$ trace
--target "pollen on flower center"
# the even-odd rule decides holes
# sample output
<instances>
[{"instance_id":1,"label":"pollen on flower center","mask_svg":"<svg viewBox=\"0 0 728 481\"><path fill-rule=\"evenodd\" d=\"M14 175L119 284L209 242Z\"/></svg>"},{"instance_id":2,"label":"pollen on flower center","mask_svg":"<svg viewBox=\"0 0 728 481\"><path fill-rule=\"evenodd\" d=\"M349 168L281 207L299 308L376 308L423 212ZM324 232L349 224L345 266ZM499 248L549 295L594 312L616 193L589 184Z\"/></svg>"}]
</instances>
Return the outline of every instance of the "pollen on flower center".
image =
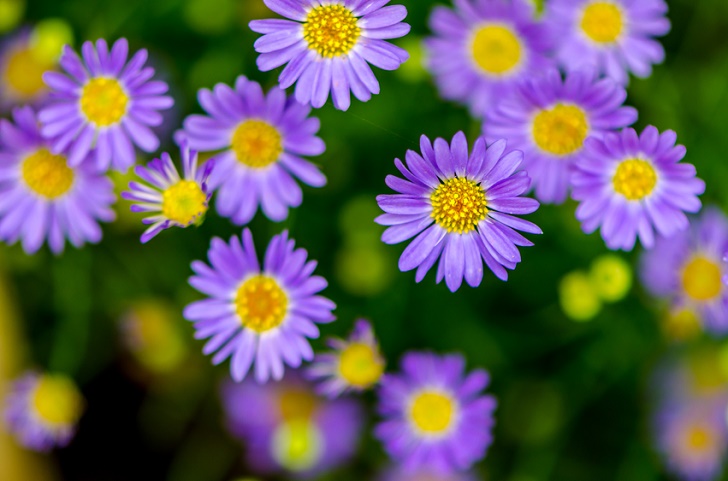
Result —
<instances>
[{"instance_id":1,"label":"pollen on flower center","mask_svg":"<svg viewBox=\"0 0 728 481\"><path fill-rule=\"evenodd\" d=\"M74 173L72 169L68 167L64 156L51 154L47 148L42 148L25 158L22 164L21 170L23 179L29 188L36 193L48 199L55 199L63 195L69 191L73 183L74 177Z\"/></svg>"},{"instance_id":2,"label":"pollen on flower center","mask_svg":"<svg viewBox=\"0 0 728 481\"><path fill-rule=\"evenodd\" d=\"M362 388L366 388L378 382L382 375L384 366L379 357L373 348L367 344L363 343L352 343L346 347L340 355L339 364L339 371L342 377L350 384L356 387Z\"/></svg>"},{"instance_id":3,"label":"pollen on flower center","mask_svg":"<svg viewBox=\"0 0 728 481\"><path fill-rule=\"evenodd\" d=\"M551 109L543 110L536 115L533 124L533 137L537 146L547 152L557 155L569 155L581 149L589 131L589 126L585 112L580 108L574 105L557 104Z\"/></svg>"},{"instance_id":4,"label":"pollen on flower center","mask_svg":"<svg viewBox=\"0 0 728 481\"><path fill-rule=\"evenodd\" d=\"M16 92L24 97L31 97L46 89L46 87L42 77L45 72L51 68L51 64L38 60L30 48L22 48L14 51L10 54L5 67L4 77L7 84Z\"/></svg>"},{"instance_id":5,"label":"pollen on flower center","mask_svg":"<svg viewBox=\"0 0 728 481\"><path fill-rule=\"evenodd\" d=\"M198 219L206 213L208 208L207 197L197 182L189 180L182 180L167 188L163 193L162 212L165 217L182 225L186 226Z\"/></svg>"},{"instance_id":6,"label":"pollen on flower center","mask_svg":"<svg viewBox=\"0 0 728 481\"><path fill-rule=\"evenodd\" d=\"M701 255L693 257L685 266L682 275L682 284L684 292L692 299L698 301L708 301L718 296L722 290L721 269L717 263Z\"/></svg>"},{"instance_id":7,"label":"pollen on flower center","mask_svg":"<svg viewBox=\"0 0 728 481\"><path fill-rule=\"evenodd\" d=\"M83 88L80 100L81 110L90 122L103 127L113 125L121 121L127 111L129 97L124 91L120 83L115 78L100 77L96 77L87 82Z\"/></svg>"},{"instance_id":8,"label":"pollen on flower center","mask_svg":"<svg viewBox=\"0 0 728 481\"><path fill-rule=\"evenodd\" d=\"M510 28L500 25L486 25L475 32L472 42L472 52L473 58L478 66L486 73L496 75L501 75L506 74L513 70L520 62L522 54L522 48L520 40Z\"/></svg>"},{"instance_id":9,"label":"pollen on flower center","mask_svg":"<svg viewBox=\"0 0 728 481\"><path fill-rule=\"evenodd\" d=\"M278 130L267 122L259 120L247 120L238 125L233 134L232 141L232 149L236 156L238 161L251 168L263 168L277 161L283 151L283 144L282 137Z\"/></svg>"},{"instance_id":10,"label":"pollen on flower center","mask_svg":"<svg viewBox=\"0 0 728 481\"><path fill-rule=\"evenodd\" d=\"M256 275L243 282L239 288L235 299L236 311L243 326L259 333L266 332L279 326L283 321L287 313L288 299L285 293L273 278L263 275Z\"/></svg>"},{"instance_id":11,"label":"pollen on flower center","mask_svg":"<svg viewBox=\"0 0 728 481\"><path fill-rule=\"evenodd\" d=\"M481 186L475 182L465 178L455 177L445 181L431 194L430 199L433 210L431 216L437 224L451 232L456 232L460 234L470 232L476 229L478 223L486 218L488 210L485 192Z\"/></svg>"},{"instance_id":12,"label":"pollen on flower center","mask_svg":"<svg viewBox=\"0 0 728 481\"><path fill-rule=\"evenodd\" d=\"M72 381L64 376L58 375L43 375L38 383L33 393L32 402L36 414L44 423L55 425L71 425L76 423L81 414L83 407L83 399Z\"/></svg>"},{"instance_id":13,"label":"pollen on flower center","mask_svg":"<svg viewBox=\"0 0 728 481\"><path fill-rule=\"evenodd\" d=\"M620 163L612 179L614 190L629 200L640 200L651 194L655 187L657 182L657 175L655 170L649 162L641 159L627 159Z\"/></svg>"},{"instance_id":14,"label":"pollen on flower center","mask_svg":"<svg viewBox=\"0 0 728 481\"><path fill-rule=\"evenodd\" d=\"M303 27L304 38L308 43L309 48L316 51L323 57L330 58L348 54L355 46L361 34L361 30L357 23L357 19L353 14L351 10L342 5L336 4L332 5L324 5L313 8L308 14Z\"/></svg>"},{"instance_id":15,"label":"pollen on flower center","mask_svg":"<svg viewBox=\"0 0 728 481\"><path fill-rule=\"evenodd\" d=\"M594 2L585 8L581 22L581 28L588 37L595 42L603 44L613 43L618 39L624 28L624 22L623 15L619 7L615 4L611 2Z\"/></svg>"},{"instance_id":16,"label":"pollen on flower center","mask_svg":"<svg viewBox=\"0 0 728 481\"><path fill-rule=\"evenodd\" d=\"M417 395L412 402L410 409L410 414L411 420L417 429L428 434L440 434L449 429L453 421L456 407L454 402L449 396L439 392L433 391L426 391Z\"/></svg>"}]
</instances>

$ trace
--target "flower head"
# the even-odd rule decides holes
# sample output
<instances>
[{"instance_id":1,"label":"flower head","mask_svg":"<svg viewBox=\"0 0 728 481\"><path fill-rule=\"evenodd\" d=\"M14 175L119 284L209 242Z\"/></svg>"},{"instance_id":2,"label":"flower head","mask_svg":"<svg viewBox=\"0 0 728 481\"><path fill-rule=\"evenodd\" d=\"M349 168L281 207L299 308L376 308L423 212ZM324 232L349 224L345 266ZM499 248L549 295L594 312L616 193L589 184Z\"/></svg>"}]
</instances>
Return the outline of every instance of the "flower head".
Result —
<instances>
[{"instance_id":1,"label":"flower head","mask_svg":"<svg viewBox=\"0 0 728 481\"><path fill-rule=\"evenodd\" d=\"M407 15L406 7L398 5L385 6L389 1L332 0L325 2L306 0L291 2L287 0L264 0L267 6L276 13L291 20L270 19L252 21L249 28L264 35L255 42L255 49L260 55L257 61L260 71L269 71L287 63L279 78L280 87L286 89L297 82L295 96L298 101L320 109L331 94L335 108L346 111L350 105L350 92L359 100L366 102L381 90L369 64L385 70L395 70L409 57L406 51L384 40L406 36L410 29L409 25L401 22Z\"/></svg>"},{"instance_id":2,"label":"flower head","mask_svg":"<svg viewBox=\"0 0 728 481\"><path fill-rule=\"evenodd\" d=\"M323 277L311 275L317 264L315 260L307 262L307 253L303 248L296 249L294 240L288 238L287 231L273 237L267 249L262 268L259 264L250 230L245 228L242 238L232 237L229 244L218 238L213 238L208 255L211 267L200 261L193 262L192 267L196 275L190 278L190 285L211 298L192 303L185 308L184 317L195 323L196 339L210 338L203 350L206 355L215 352L212 363L219 364L232 355L231 374L236 381L242 381L255 361L255 378L262 383L272 377L278 381L284 375L284 363L297 369L304 360L313 360L313 351L306 338L316 338L320 335L316 323L327 323L335 319L331 312L336 307L330 300L316 294L328 285Z\"/></svg>"},{"instance_id":3,"label":"flower head","mask_svg":"<svg viewBox=\"0 0 728 481\"><path fill-rule=\"evenodd\" d=\"M302 201L302 191L294 177L311 186L322 187L327 181L318 168L300 156L319 155L325 151L325 143L316 135L320 125L319 119L308 116L310 108L286 97L285 92L276 87L265 96L260 85L241 76L237 80L234 89L219 83L212 91L203 89L198 93L199 102L208 115L191 115L185 121L181 136L189 142L190 147L202 152L224 150L213 157L216 167L209 180L212 189L218 189L216 201L217 212L240 225L249 223L260 206L267 217L275 221L283 221L288 215L288 207L298 207Z\"/></svg>"},{"instance_id":4,"label":"flower head","mask_svg":"<svg viewBox=\"0 0 728 481\"><path fill-rule=\"evenodd\" d=\"M88 158L75 167L68 166L66 156L53 154L47 141L41 137L35 112L29 107L13 109L13 122L0 118L0 224L0 239L11 244L21 239L24 251L34 254L46 241L54 253L62 253L66 238L77 248L88 242L95 243L101 241L102 233L98 221L110 222L115 216L111 206L115 199L111 181L98 173Z\"/></svg>"},{"instance_id":5,"label":"flower head","mask_svg":"<svg viewBox=\"0 0 728 481\"><path fill-rule=\"evenodd\" d=\"M593 71L572 72L563 78L557 70L549 70L545 74L521 83L513 94L505 98L487 118L483 128L488 142L502 138L508 139L511 148L522 150L524 154L524 168L532 178L536 196L540 201L548 203L562 203L568 198L570 177L573 167L581 162L585 154L584 146L588 138L600 138L610 131L631 125L637 118L637 109L623 106L627 94L623 88L608 79L599 79Z\"/></svg>"},{"instance_id":6,"label":"flower head","mask_svg":"<svg viewBox=\"0 0 728 481\"><path fill-rule=\"evenodd\" d=\"M467 104L474 116L483 116L491 110L496 102L515 89L517 83L536 74L553 64L544 56L551 45L549 32L533 17L533 7L523 0L464 0L456 3L454 11L442 6L435 7L430 18L430 27L436 35L424 41L428 54L427 64L435 79L443 97Z\"/></svg>"},{"instance_id":7,"label":"flower head","mask_svg":"<svg viewBox=\"0 0 728 481\"><path fill-rule=\"evenodd\" d=\"M458 355L440 356L429 353L407 353L401 363L402 373L384 376L379 393L379 412L384 419L375 429L375 436L383 442L388 453L407 470L429 469L442 473L448 473L467 470L475 463L484 458L488 447L492 442L493 411L496 407L496 400L490 395L480 395L490 381L486 371L477 370L465 375L465 360Z\"/></svg>"},{"instance_id":8,"label":"flower head","mask_svg":"<svg viewBox=\"0 0 728 481\"><path fill-rule=\"evenodd\" d=\"M101 39L94 44L88 40L82 47L82 60L68 45L64 49L59 65L68 73L47 72L43 77L52 92L47 106L39 114L44 137L51 139L53 154L67 153L69 166L77 166L93 148L96 166L103 171L112 166L115 170L125 171L136 162L136 157L133 144L147 152L154 152L159 147L159 140L150 128L162 124L162 117L159 112L172 106L174 100L164 95L168 89L167 84L161 81L151 80L155 71L150 67L144 67L148 52L144 49L138 51L127 63L128 45L125 38L116 41L110 51L105 40Z\"/></svg>"},{"instance_id":9,"label":"flower head","mask_svg":"<svg viewBox=\"0 0 728 481\"><path fill-rule=\"evenodd\" d=\"M378 383L384 373L385 363L381 353L371 325L368 321L361 319L357 322L353 331L347 341L337 338L329 340L329 346L335 351L324 354L317 355L316 360L309 370L311 377L321 380L320 391L330 397L337 397L343 393L350 391L361 391L369 389Z\"/></svg>"},{"instance_id":10,"label":"flower head","mask_svg":"<svg viewBox=\"0 0 728 481\"><path fill-rule=\"evenodd\" d=\"M48 451L55 447L65 447L75 435L77 423L84 409L84 399L73 381L65 375L29 372L18 379L11 385L5 408L5 417L9 431L13 433L21 444L29 449L40 451Z\"/></svg>"},{"instance_id":11,"label":"flower head","mask_svg":"<svg viewBox=\"0 0 728 481\"><path fill-rule=\"evenodd\" d=\"M700 210L701 203L697 196L705 191L705 183L697 178L694 165L679 162L686 154L685 146L675 144L677 136L672 130L661 134L654 126L649 126L638 136L634 129L629 128L617 133L609 133L602 139L591 139L586 141L584 158L576 165L572 178L573 198L580 202L576 212L577 219L581 221L584 232L591 233L601 226L601 235L610 249L632 250L638 237L645 248L652 248L655 242L654 230L666 238L688 228L688 220L684 212L694 213Z\"/></svg>"},{"instance_id":12,"label":"flower head","mask_svg":"<svg viewBox=\"0 0 728 481\"><path fill-rule=\"evenodd\" d=\"M129 190L122 193L122 197L136 203L131 206L132 212L141 212L154 214L142 220L146 224L152 224L141 236L141 242L146 243L163 230L175 226L184 228L201 222L208 209L208 202L212 194L206 183L214 164L213 160L206 162L202 168L198 168L198 154L183 144L181 151L183 170L183 177L180 176L169 154L165 152L160 159L154 159L146 167L140 166L135 167L135 173L149 185L130 181Z\"/></svg>"},{"instance_id":13,"label":"flower head","mask_svg":"<svg viewBox=\"0 0 728 481\"><path fill-rule=\"evenodd\" d=\"M480 285L483 275L482 260L502 281L507 279L507 269L514 269L521 259L517 246L534 245L515 230L538 234L542 231L535 225L512 215L528 214L538 209L538 201L520 196L530 187L530 179L524 171L516 172L524 156L519 150L506 153L506 140L496 141L486 149L485 140L479 137L469 155L466 136L460 131L454 136L450 145L439 137L433 144L423 135L420 143L422 155L409 150L406 155L406 166L397 158L394 163L405 179L389 175L385 182L398 194L377 196L377 200L384 213L375 220L378 224L390 226L383 234L382 240L390 245L417 236L404 251L399 261L399 267L403 272L417 268L416 281L420 282L438 259L437 281L445 280L449 289L454 292L461 286L463 279L472 287Z\"/></svg>"},{"instance_id":14,"label":"flower head","mask_svg":"<svg viewBox=\"0 0 728 481\"><path fill-rule=\"evenodd\" d=\"M47 71L54 69L57 65L57 59L50 58L33 48L30 30L23 29L3 42L0 46L0 106L17 106L25 104L35 104L41 101L47 96L48 90L43 81L43 74Z\"/></svg>"}]
</instances>

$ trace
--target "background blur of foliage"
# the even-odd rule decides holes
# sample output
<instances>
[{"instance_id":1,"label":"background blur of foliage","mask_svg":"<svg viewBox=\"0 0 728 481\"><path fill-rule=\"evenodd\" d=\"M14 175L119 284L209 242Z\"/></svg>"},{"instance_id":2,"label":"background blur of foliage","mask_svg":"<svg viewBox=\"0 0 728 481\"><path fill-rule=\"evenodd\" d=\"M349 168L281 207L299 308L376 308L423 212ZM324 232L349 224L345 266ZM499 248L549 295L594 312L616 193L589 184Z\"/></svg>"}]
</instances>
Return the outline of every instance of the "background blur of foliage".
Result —
<instances>
[{"instance_id":1,"label":"background blur of foliage","mask_svg":"<svg viewBox=\"0 0 728 481\"><path fill-rule=\"evenodd\" d=\"M331 281L325 294L337 303L338 322L324 328L324 335L345 334L359 315L372 320L392 369L405 349L464 352L471 367L484 367L492 373L491 391L499 400L494 445L478 471L484 479L515 481L645 481L666 479L649 443L649 373L669 345L659 329L660 309L637 284L621 303L607 305L592 322L574 322L564 315L557 301L559 279L575 269L586 269L606 248L598 235L584 236L573 216L575 204L543 207L528 219L542 226L545 235L535 238L536 246L523 250L523 261L505 284L488 275L479 289L464 288L453 295L430 275L418 286L412 273L398 273L396 263L403 246L385 247L379 240L382 228L372 222L378 213L374 196L387 191L383 177L394 172L393 159L418 146L419 135L448 137L464 129L472 142L481 128L463 109L440 100L430 79L421 66L420 38L427 34L426 20L435 0L397 0L408 7L412 34L396 43L411 51L412 58L399 72L378 72L383 93L342 113L328 105L318 112L328 151L316 160L330 180L324 189L304 189L304 203L280 226L258 214L251 225L260 247L285 227L319 264L319 273ZM192 259L204 259L211 237L236 235L241 231L211 211L201 228L168 230L144 247L138 241L141 224L123 204L119 222L104 227L104 242L54 258L47 250L28 258L19 247L0 246L2 302L0 373L33 365L71 373L82 387L89 406L73 446L55 454L62 480L224 481L246 474L239 445L225 433L217 397L219 381L227 376L227 365L212 369L181 315L182 306L198 297L187 283ZM159 75L170 83L176 103L163 146L176 152L170 137L185 115L198 111L196 90L245 75L268 87L275 86L278 72L263 74L256 69L250 20L272 16L260 0L28 0L22 22L29 25L46 18L65 19L73 28L77 48L85 39L128 37L132 49L148 48ZM664 40L668 60L649 79L631 81L628 103L640 109L639 129L648 124L675 130L708 187L703 202L728 207L728 134L728 3L724 0L668 0L673 30ZM173 308L192 358L174 374L152 378L136 367L119 344L119 319L132 303L151 298L166 300ZM367 436L354 465L324 479L370 480L387 461L377 443ZM13 308L17 311L23 342L8 342ZM0 0L0 16L7 15L14 0ZM634 264L638 254L623 255Z\"/></svg>"}]
</instances>

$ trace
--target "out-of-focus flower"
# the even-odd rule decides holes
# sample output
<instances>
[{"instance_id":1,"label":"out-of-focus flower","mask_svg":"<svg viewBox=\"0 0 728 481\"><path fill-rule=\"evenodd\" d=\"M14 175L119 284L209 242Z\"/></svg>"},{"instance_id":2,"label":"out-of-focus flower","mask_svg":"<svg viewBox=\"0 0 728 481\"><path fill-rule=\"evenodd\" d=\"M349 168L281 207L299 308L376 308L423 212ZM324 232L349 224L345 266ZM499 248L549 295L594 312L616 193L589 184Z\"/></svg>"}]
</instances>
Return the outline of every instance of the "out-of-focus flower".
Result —
<instances>
[{"instance_id":1,"label":"out-of-focus flower","mask_svg":"<svg viewBox=\"0 0 728 481\"><path fill-rule=\"evenodd\" d=\"M409 471L400 467L392 467L376 480L381 481L479 481L474 475L469 473L448 473L446 474L432 470L427 469L423 470Z\"/></svg>"},{"instance_id":2,"label":"out-of-focus flower","mask_svg":"<svg viewBox=\"0 0 728 481\"><path fill-rule=\"evenodd\" d=\"M661 325L664 335L668 338L674 341L684 341L695 338L702 330L702 325L700 317L693 308L678 305L670 308L662 315Z\"/></svg>"},{"instance_id":3,"label":"out-of-focus flower","mask_svg":"<svg viewBox=\"0 0 728 481\"><path fill-rule=\"evenodd\" d=\"M335 351L317 355L314 362L308 371L311 376L321 382L319 391L328 397L335 398L346 392L353 391L363 391L371 388L379 382L384 372L385 363L371 325L368 321L361 319L356 322L353 332L347 340L336 338L330 339L328 345Z\"/></svg>"},{"instance_id":4,"label":"out-of-focus flower","mask_svg":"<svg viewBox=\"0 0 728 481\"><path fill-rule=\"evenodd\" d=\"M203 220L208 208L208 203L213 191L207 187L207 179L213 169L214 162L210 160L198 169L198 153L184 145L180 148L184 177L180 178L178 171L168 153L163 153L160 159L156 158L145 167L139 165L135 169L135 173L150 185L134 182L129 183L129 190L122 193L124 199L135 202L131 207L132 212L149 213L153 215L144 219L143 223L152 225L141 235L141 242L146 243L163 230L174 226L183 228L194 224L199 225Z\"/></svg>"},{"instance_id":5,"label":"out-of-focus flower","mask_svg":"<svg viewBox=\"0 0 728 481\"><path fill-rule=\"evenodd\" d=\"M577 321L586 321L592 319L601 311L602 303L600 297L588 275L580 271L574 271L564 276L559 284L559 299L561 307L565 314L570 318Z\"/></svg>"},{"instance_id":6,"label":"out-of-focus flower","mask_svg":"<svg viewBox=\"0 0 728 481\"><path fill-rule=\"evenodd\" d=\"M653 249L644 253L641 262L641 275L644 286L655 296L668 299L673 306L691 310L697 315L706 330L720 334L728 332L728 287L722 282L728 271L728 267L722 260L728 250L728 220L723 213L715 208L709 208L700 217L694 220L690 229L667 238L658 238Z\"/></svg>"},{"instance_id":7,"label":"out-of-focus flower","mask_svg":"<svg viewBox=\"0 0 728 481\"><path fill-rule=\"evenodd\" d=\"M597 68L600 74L605 74L621 84L628 83L630 72L641 78L651 76L652 65L661 63L665 56L663 46L653 38L667 34L670 29L670 23L666 16L668 7L664 0L549 0L546 4L546 21L554 24L560 34L560 41L556 58L568 69L576 69L588 66Z\"/></svg>"},{"instance_id":8,"label":"out-of-focus flower","mask_svg":"<svg viewBox=\"0 0 728 481\"><path fill-rule=\"evenodd\" d=\"M637 119L637 110L623 105L627 95L624 89L609 79L600 79L592 69L569 73L564 79L555 68L522 83L489 114L484 125L484 133L489 142L503 138L508 139L509 147L524 151L524 168L532 178L536 196L540 201L550 203L562 203L567 199L570 185L570 176L574 167L582 162L586 154L585 143L589 138L602 138L606 133L633 124Z\"/></svg>"},{"instance_id":9,"label":"out-of-focus flower","mask_svg":"<svg viewBox=\"0 0 728 481\"><path fill-rule=\"evenodd\" d=\"M422 156L410 150L406 154L407 167L397 158L394 163L405 179L390 175L386 179L387 185L398 193L378 196L376 201L385 213L377 218L376 222L389 227L382 236L383 243L394 244L416 237L404 251L399 261L400 270L407 271L417 268L416 281L420 282L438 259L437 283L444 278L449 289L454 292L461 286L463 279L472 287L480 285L483 275L482 260L499 279L507 280L507 269L514 269L521 259L517 246L529 246L534 245L515 230L540 235L540 227L512 215L529 214L538 209L537 200L522 197L530 185L530 177L523 171L517 171L523 159L522 152L512 151L506 154L506 140L492 143L487 149L483 138L477 139L469 156L466 136L461 131L454 136L450 145L442 138L435 139L434 146L426 136L422 136L420 143Z\"/></svg>"},{"instance_id":10,"label":"out-of-focus flower","mask_svg":"<svg viewBox=\"0 0 728 481\"><path fill-rule=\"evenodd\" d=\"M380 388L378 411L384 419L375 429L375 436L381 440L390 456L408 470L426 469L444 473L464 471L483 458L492 440L491 430L494 423L493 413L496 407L495 397L481 394L489 382L489 374L481 369L465 374L465 360L459 355L438 356L430 353L406 353L401 364L402 374L385 375Z\"/></svg>"},{"instance_id":11,"label":"out-of-focus flower","mask_svg":"<svg viewBox=\"0 0 728 481\"><path fill-rule=\"evenodd\" d=\"M607 302L616 302L624 298L628 293L632 285L632 268L623 258L613 254L609 254L598 257L592 264L589 273L589 279L594 289L601 299Z\"/></svg>"},{"instance_id":12,"label":"out-of-focus flower","mask_svg":"<svg viewBox=\"0 0 728 481\"><path fill-rule=\"evenodd\" d=\"M289 372L283 381L261 385L248 381L238 384L228 383L223 388L222 397L229 430L246 444L250 466L256 471L262 473L287 472L308 477L317 475L335 468L350 459L355 453L364 421L364 413L358 401L350 398L333 400L327 400L317 397L311 384L303 381L298 375Z\"/></svg>"},{"instance_id":13,"label":"out-of-focus flower","mask_svg":"<svg viewBox=\"0 0 728 481\"><path fill-rule=\"evenodd\" d=\"M5 417L9 430L14 433L19 442L27 448L39 451L48 451L55 447L63 447L69 444L75 434L78 421L82 414L85 403L83 397L72 380L64 375L43 373L29 372L15 381L6 399Z\"/></svg>"},{"instance_id":14,"label":"out-of-focus flower","mask_svg":"<svg viewBox=\"0 0 728 481\"><path fill-rule=\"evenodd\" d=\"M285 89L296 83L295 96L298 101L320 109L331 94L335 108L346 111L350 105L350 94L365 102L381 90L369 64L385 70L395 70L410 57L406 51L384 40L403 37L410 31L410 26L402 22L407 14L406 7L399 5L384 6L388 1L333 0L323 3L311 0L292 2L285 0L265 0L266 5L277 14L295 21L275 19L251 21L250 29L264 35L255 42L255 49L260 54L257 61L259 69L265 72L287 64L279 76L279 84Z\"/></svg>"},{"instance_id":15,"label":"out-of-focus flower","mask_svg":"<svg viewBox=\"0 0 728 481\"><path fill-rule=\"evenodd\" d=\"M116 217L110 205L114 202L113 185L109 179L97 173L92 161L88 158L74 167L68 166L66 156L52 154L48 142L42 138L35 113L30 107L13 109L13 122L0 118L0 213L0 239L12 244L21 238L24 251L34 254L46 240L53 253L62 253L66 237L77 248L86 242L97 243L103 235L98 221L110 222Z\"/></svg>"},{"instance_id":16,"label":"out-of-focus flower","mask_svg":"<svg viewBox=\"0 0 728 481\"><path fill-rule=\"evenodd\" d=\"M287 231L271 238L261 270L250 230L245 228L241 239L235 235L227 244L221 238L213 238L208 255L211 267L199 260L191 263L195 275L188 280L195 289L211 297L186 306L184 317L195 323L196 339L210 339L202 350L206 354L216 353L211 360L216 365L231 357L231 375L237 381L242 381L255 361L255 377L258 382L265 382L271 377L279 381L284 375L284 363L294 368L299 367L303 360L311 361L314 356L307 338L317 338L320 332L315 323L328 323L335 319L331 311L336 307L332 301L316 294L328 286L324 277L311 275L318 262L308 261L306 249L296 249L294 240L288 238Z\"/></svg>"},{"instance_id":17,"label":"out-of-focus flower","mask_svg":"<svg viewBox=\"0 0 728 481\"><path fill-rule=\"evenodd\" d=\"M4 34L17 26L21 22L26 6L26 0L0 0L0 34Z\"/></svg>"},{"instance_id":18,"label":"out-of-focus flower","mask_svg":"<svg viewBox=\"0 0 728 481\"><path fill-rule=\"evenodd\" d=\"M152 79L155 70L144 66L147 59L147 50L141 49L128 61L128 41L123 38L116 41L110 51L104 39L97 40L96 45L89 41L85 42L82 48L83 61L69 46L65 46L59 65L68 73L48 72L42 77L52 91L48 104L39 114L43 135L51 140L54 154L66 153L70 167L78 165L93 148L96 167L107 171L111 165L116 170L125 171L136 162L134 144L146 152L154 152L159 147L159 139L150 128L160 125L163 119L159 111L172 107L173 99L164 95L168 89L167 83Z\"/></svg>"},{"instance_id":19,"label":"out-of-focus flower","mask_svg":"<svg viewBox=\"0 0 728 481\"><path fill-rule=\"evenodd\" d=\"M210 178L210 188L219 189L215 203L219 213L239 225L248 224L260 206L267 217L275 222L287 219L289 207L298 207L302 201L302 191L294 177L313 187L323 187L326 183L326 178L317 167L299 156L320 155L325 151L325 144L316 134L321 126L318 118L308 116L311 109L286 96L284 91L275 87L266 96L258 83L239 76L233 89L224 84L218 84L213 90L201 89L198 94L199 102L208 115L191 115L184 121L184 130L178 135L189 142L190 147L201 152L224 150L213 157L216 167Z\"/></svg>"},{"instance_id":20,"label":"out-of-focus flower","mask_svg":"<svg viewBox=\"0 0 728 481\"><path fill-rule=\"evenodd\" d=\"M464 0L456 2L455 11L441 6L435 7L430 18L429 24L435 35L425 41L428 54L427 66L434 75L442 97L466 104L474 116L480 117L484 116L506 95L514 90L519 82L536 75L553 64L545 55L550 47L550 36L543 25L537 23L533 16L533 9L525 0Z\"/></svg>"}]
</instances>

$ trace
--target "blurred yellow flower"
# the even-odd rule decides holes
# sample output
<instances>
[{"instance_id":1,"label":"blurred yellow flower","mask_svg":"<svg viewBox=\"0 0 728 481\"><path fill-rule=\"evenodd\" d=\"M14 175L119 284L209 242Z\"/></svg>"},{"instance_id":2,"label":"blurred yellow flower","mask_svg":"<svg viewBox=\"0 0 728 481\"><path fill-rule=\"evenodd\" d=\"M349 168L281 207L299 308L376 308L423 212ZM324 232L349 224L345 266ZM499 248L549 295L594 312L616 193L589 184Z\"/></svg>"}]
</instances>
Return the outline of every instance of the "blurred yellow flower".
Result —
<instances>
[{"instance_id":1,"label":"blurred yellow flower","mask_svg":"<svg viewBox=\"0 0 728 481\"><path fill-rule=\"evenodd\" d=\"M589 274L590 281L594 290L601 298L604 302L615 302L623 299L628 293L631 288L633 275L632 269L629 263L619 256L612 254L609 254L598 257L592 264Z\"/></svg>"},{"instance_id":2,"label":"blurred yellow flower","mask_svg":"<svg viewBox=\"0 0 728 481\"><path fill-rule=\"evenodd\" d=\"M583 272L579 271L574 271L563 277L559 285L559 298L562 309L567 316L576 321L586 321L592 319L601 311L602 303L598 294L591 283L589 276Z\"/></svg>"}]
</instances>

